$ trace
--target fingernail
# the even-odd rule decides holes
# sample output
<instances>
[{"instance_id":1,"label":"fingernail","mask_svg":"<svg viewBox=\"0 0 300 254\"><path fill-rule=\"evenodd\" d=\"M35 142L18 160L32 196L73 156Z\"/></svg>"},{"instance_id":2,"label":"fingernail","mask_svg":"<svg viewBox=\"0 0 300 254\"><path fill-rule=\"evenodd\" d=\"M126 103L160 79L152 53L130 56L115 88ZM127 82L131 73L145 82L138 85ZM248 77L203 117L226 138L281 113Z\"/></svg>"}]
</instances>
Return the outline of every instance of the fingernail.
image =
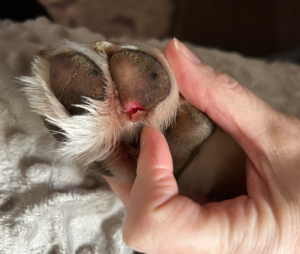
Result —
<instances>
[{"instance_id":1,"label":"fingernail","mask_svg":"<svg viewBox=\"0 0 300 254\"><path fill-rule=\"evenodd\" d=\"M142 131L140 138L140 149L142 149L145 143L146 135L146 133L148 128L149 127L145 126Z\"/></svg>"},{"instance_id":2,"label":"fingernail","mask_svg":"<svg viewBox=\"0 0 300 254\"><path fill-rule=\"evenodd\" d=\"M192 52L181 42L175 38L173 39L176 49L182 53L189 61L195 64L199 64L202 63L196 55Z\"/></svg>"}]
</instances>

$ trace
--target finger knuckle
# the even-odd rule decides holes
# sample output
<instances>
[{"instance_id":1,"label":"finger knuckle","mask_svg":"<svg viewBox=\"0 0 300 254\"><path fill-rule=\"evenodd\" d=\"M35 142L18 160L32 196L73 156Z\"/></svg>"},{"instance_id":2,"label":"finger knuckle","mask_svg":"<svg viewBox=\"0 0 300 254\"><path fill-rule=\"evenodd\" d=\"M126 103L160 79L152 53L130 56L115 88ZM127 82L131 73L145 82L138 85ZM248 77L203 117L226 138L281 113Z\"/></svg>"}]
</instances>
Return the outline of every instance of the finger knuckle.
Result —
<instances>
[{"instance_id":1,"label":"finger knuckle","mask_svg":"<svg viewBox=\"0 0 300 254\"><path fill-rule=\"evenodd\" d=\"M261 153L265 159L266 162L273 168L280 168L290 163L295 161L299 161L300 137L299 131L300 125L300 121L292 116L279 113L275 112L273 119L269 125L270 126L264 134L265 137L260 139L261 140L260 145L262 151Z\"/></svg>"},{"instance_id":2,"label":"finger knuckle","mask_svg":"<svg viewBox=\"0 0 300 254\"><path fill-rule=\"evenodd\" d=\"M215 82L217 85L221 85L232 89L238 87L238 82L226 74L215 70L214 72Z\"/></svg>"},{"instance_id":3,"label":"finger knuckle","mask_svg":"<svg viewBox=\"0 0 300 254\"><path fill-rule=\"evenodd\" d=\"M146 224L144 223L139 223L137 222L129 228L124 227L123 230L123 239L126 245L131 248L135 250L142 251L148 250L148 246L152 246L151 241L151 236L149 228L144 226Z\"/></svg>"}]
</instances>

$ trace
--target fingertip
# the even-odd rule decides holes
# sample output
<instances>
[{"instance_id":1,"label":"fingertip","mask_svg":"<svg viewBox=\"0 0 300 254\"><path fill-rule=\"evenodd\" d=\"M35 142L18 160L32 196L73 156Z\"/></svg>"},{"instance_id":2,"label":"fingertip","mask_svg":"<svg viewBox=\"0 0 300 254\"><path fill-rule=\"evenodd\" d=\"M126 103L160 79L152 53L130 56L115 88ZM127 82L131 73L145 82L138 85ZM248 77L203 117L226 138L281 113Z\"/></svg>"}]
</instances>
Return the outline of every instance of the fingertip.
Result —
<instances>
[{"instance_id":1,"label":"fingertip","mask_svg":"<svg viewBox=\"0 0 300 254\"><path fill-rule=\"evenodd\" d=\"M151 167L162 167L167 168L173 172L173 168L172 159L168 145L164 136L161 132L153 128L149 127L144 127L141 134L140 145L140 152L137 169L138 174L140 169L144 168L144 166Z\"/></svg>"},{"instance_id":2,"label":"fingertip","mask_svg":"<svg viewBox=\"0 0 300 254\"><path fill-rule=\"evenodd\" d=\"M164 50L165 55L166 55L170 56L171 52L175 49L176 49L176 48L175 44L174 39L170 39L166 46L165 51Z\"/></svg>"},{"instance_id":3,"label":"fingertip","mask_svg":"<svg viewBox=\"0 0 300 254\"><path fill-rule=\"evenodd\" d=\"M159 139L162 134L163 133L161 133L157 130L148 126L145 126L142 130L142 131L140 139L140 149L142 149L145 143L145 140L152 139L154 135L154 139L156 134Z\"/></svg>"},{"instance_id":4,"label":"fingertip","mask_svg":"<svg viewBox=\"0 0 300 254\"><path fill-rule=\"evenodd\" d=\"M200 111L205 112L207 108L208 101L206 97L207 88L201 84L210 83L207 79L211 78L210 72L214 70L211 67L201 62L197 56L191 51L181 42L175 38L168 42L165 51L165 55L168 62L175 75L180 92L186 100L187 100L194 106L200 110Z\"/></svg>"}]
</instances>

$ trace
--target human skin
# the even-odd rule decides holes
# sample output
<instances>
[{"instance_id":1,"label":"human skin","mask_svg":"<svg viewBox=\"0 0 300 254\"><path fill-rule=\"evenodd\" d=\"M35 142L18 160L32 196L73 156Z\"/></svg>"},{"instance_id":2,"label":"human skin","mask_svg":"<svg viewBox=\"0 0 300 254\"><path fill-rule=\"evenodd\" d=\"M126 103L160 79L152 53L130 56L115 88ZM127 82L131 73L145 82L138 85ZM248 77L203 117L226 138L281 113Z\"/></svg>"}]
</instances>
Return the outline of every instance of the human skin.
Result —
<instances>
[{"instance_id":1,"label":"human skin","mask_svg":"<svg viewBox=\"0 0 300 254\"><path fill-rule=\"evenodd\" d=\"M193 105L201 111L205 113L217 124L233 137L246 152L248 157L246 167L248 196L242 196L229 200L201 205L185 197L178 195L178 188L173 173L172 158L164 136L159 132L149 127L144 128L141 135L141 147L137 170L137 176L133 184L118 182L112 178L106 177L107 181L123 202L128 214L123 227L123 237L126 244L133 249L149 254L200 253L249 253L291 254L300 252L300 121L294 117L277 112L244 87L225 74L219 73L203 63L180 42L175 39L169 42L165 51L165 55L176 77L181 94Z\"/></svg>"}]
</instances>

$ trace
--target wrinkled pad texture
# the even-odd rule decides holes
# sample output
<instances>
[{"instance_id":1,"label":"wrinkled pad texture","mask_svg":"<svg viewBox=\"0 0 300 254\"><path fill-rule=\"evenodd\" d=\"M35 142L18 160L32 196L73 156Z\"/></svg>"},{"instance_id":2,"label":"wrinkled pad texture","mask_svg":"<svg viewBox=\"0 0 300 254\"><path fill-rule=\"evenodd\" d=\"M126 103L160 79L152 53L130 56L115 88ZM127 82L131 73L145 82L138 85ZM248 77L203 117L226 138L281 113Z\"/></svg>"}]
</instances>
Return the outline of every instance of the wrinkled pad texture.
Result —
<instances>
[{"instance_id":1,"label":"wrinkled pad texture","mask_svg":"<svg viewBox=\"0 0 300 254\"><path fill-rule=\"evenodd\" d=\"M72 41L83 43L106 39L98 34L94 34L83 28L72 30L50 23L45 17L19 24L6 20L0 22L0 253L78 253L121 253L133 253L123 242L121 229L126 213L121 203L97 172L90 170L83 170L74 164L66 162L55 153L57 142L44 126L40 117L31 111L24 95L20 90L21 86L17 81L16 77L30 74L30 64L37 50L49 48L65 38ZM269 64L263 61L245 58L237 54L227 53L188 45L199 57L204 62L223 72L227 73L254 92L276 109L282 112L288 113L300 118L300 67L289 63L275 63ZM150 40L149 43L163 48L167 41Z\"/></svg>"}]
</instances>

